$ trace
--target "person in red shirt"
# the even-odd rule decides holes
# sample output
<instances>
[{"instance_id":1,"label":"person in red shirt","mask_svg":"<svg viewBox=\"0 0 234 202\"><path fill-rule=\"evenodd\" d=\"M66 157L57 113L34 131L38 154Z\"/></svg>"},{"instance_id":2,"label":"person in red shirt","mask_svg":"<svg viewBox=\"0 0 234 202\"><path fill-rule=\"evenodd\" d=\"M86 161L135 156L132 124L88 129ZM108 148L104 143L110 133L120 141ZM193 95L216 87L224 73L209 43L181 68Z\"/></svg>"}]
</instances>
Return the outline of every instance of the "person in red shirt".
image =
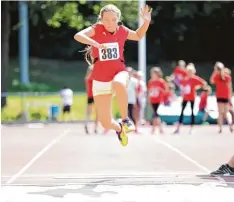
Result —
<instances>
[{"instance_id":1,"label":"person in red shirt","mask_svg":"<svg viewBox=\"0 0 234 202\"><path fill-rule=\"evenodd\" d=\"M190 133L192 133L192 130L195 123L195 118L193 110L194 110L194 104L196 96L196 91L199 87L203 87L207 84L206 83L203 79L196 75L195 76L196 70L194 64L191 63L186 67L188 75L181 81L181 86L180 86L183 99L182 104L182 108L180 116L178 125L176 131L173 133L179 133L181 124L182 124L183 120L183 114L185 109L187 105L187 103L190 103L191 111L191 128Z\"/></svg>"},{"instance_id":2,"label":"person in red shirt","mask_svg":"<svg viewBox=\"0 0 234 202\"><path fill-rule=\"evenodd\" d=\"M86 91L87 97L87 108L86 113L85 130L86 134L89 134L88 125L88 123L91 118L92 110L94 106L94 102L92 90L92 85L93 81L91 77L92 69L93 71L93 65L89 66L84 80L85 80ZM97 133L97 124L98 126L97 116L96 116L94 129L94 133Z\"/></svg>"},{"instance_id":3,"label":"person in red shirt","mask_svg":"<svg viewBox=\"0 0 234 202\"><path fill-rule=\"evenodd\" d=\"M178 65L174 68L173 73L170 77L174 82L176 86L180 88L180 84L182 79L187 76L186 65L185 61L181 60L179 60L178 63Z\"/></svg>"},{"instance_id":4,"label":"person in red shirt","mask_svg":"<svg viewBox=\"0 0 234 202\"><path fill-rule=\"evenodd\" d=\"M140 14L144 22L136 31L131 30L120 23L121 15L121 11L115 6L110 4L103 7L100 11L98 22L94 25L83 30L74 35L74 39L81 43L89 45L86 52L86 61L88 61L94 65L92 73L93 84L92 89L98 118L100 122L105 129L111 129L115 130L119 140L124 147L128 144L128 138L126 134L135 130L134 124L130 120L128 117L128 101L127 86L129 78L129 75L124 64L124 46L126 40L130 40L139 41L147 32L151 19L151 14L152 10L147 5L142 9ZM117 102L121 115L121 121L119 122L113 120L111 112L112 99L113 91L117 98Z\"/></svg>"},{"instance_id":5,"label":"person in red shirt","mask_svg":"<svg viewBox=\"0 0 234 202\"><path fill-rule=\"evenodd\" d=\"M207 105L208 97L211 93L212 91L210 86L207 86L203 88L203 91L200 96L199 108L199 112L197 112L203 116L202 121L203 124L206 124L206 121L209 115L207 108Z\"/></svg>"},{"instance_id":6,"label":"person in red shirt","mask_svg":"<svg viewBox=\"0 0 234 202\"><path fill-rule=\"evenodd\" d=\"M170 106L172 101L174 100L175 96L175 88L174 84L168 83L167 82L168 88L167 92L166 90L163 97L163 101L165 106Z\"/></svg>"},{"instance_id":7,"label":"person in red shirt","mask_svg":"<svg viewBox=\"0 0 234 202\"><path fill-rule=\"evenodd\" d=\"M219 129L219 133L222 133L222 129L223 123L224 120L228 120L227 117L227 113L229 109L229 104L231 96L232 86L231 76L225 72L225 69L223 63L217 61L214 67L214 70L210 78L210 83L215 85L216 87L216 95L218 107L219 114L218 121ZM229 127L231 132L233 131L233 128L232 123L229 123Z\"/></svg>"},{"instance_id":8,"label":"person in red shirt","mask_svg":"<svg viewBox=\"0 0 234 202\"><path fill-rule=\"evenodd\" d=\"M173 75L175 79L178 79L179 83L186 75L187 77L187 72L185 68L186 66L186 65L185 61L181 60L179 60L178 63L178 65L174 68Z\"/></svg>"},{"instance_id":9,"label":"person in red shirt","mask_svg":"<svg viewBox=\"0 0 234 202\"><path fill-rule=\"evenodd\" d=\"M156 67L152 68L150 73L151 77L151 78L148 82L148 93L149 101L152 107L153 111L153 118L152 131L152 135L155 131L155 127L158 126L159 126L160 133L163 133L163 128L162 130L161 122L160 118L158 114L158 109L160 105L163 101L163 97L166 90L167 92L167 85L164 79L162 79L162 72L160 68L159 67Z\"/></svg>"}]
</instances>

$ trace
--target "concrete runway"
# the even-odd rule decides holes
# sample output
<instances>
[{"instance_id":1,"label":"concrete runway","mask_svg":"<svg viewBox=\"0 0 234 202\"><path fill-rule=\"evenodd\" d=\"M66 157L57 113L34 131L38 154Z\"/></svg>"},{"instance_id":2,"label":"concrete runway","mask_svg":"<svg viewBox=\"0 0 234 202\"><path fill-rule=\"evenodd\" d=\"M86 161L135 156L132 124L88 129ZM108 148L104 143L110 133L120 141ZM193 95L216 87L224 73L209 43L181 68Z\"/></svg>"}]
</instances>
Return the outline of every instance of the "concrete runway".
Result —
<instances>
[{"instance_id":1,"label":"concrete runway","mask_svg":"<svg viewBox=\"0 0 234 202\"><path fill-rule=\"evenodd\" d=\"M214 202L234 199L234 177L218 178L211 178L204 175L217 168L234 154L234 134L230 134L227 127L222 135L217 133L217 126L197 126L193 134L189 136L187 126L183 127L180 135L173 135L174 126L166 126L164 135L151 135L149 126L141 128L142 134L138 135L134 134L129 134L129 144L126 148L121 146L113 131L105 135L101 134L95 134L85 135L82 124L29 124L31 125L8 126L2 126L2 150L1 155L2 161L1 171L2 195L2 201L6 202L37 201L77 201L82 202L121 201L171 201L194 202L210 200Z\"/></svg>"}]
</instances>

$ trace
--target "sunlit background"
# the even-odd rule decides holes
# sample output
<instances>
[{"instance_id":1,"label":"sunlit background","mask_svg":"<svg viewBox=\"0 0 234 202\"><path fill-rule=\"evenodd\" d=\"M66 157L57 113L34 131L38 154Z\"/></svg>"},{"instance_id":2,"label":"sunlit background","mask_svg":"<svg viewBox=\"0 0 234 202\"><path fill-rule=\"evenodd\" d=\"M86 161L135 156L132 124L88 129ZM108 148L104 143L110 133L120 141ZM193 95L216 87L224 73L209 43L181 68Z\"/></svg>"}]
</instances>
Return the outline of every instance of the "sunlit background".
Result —
<instances>
[{"instance_id":1,"label":"sunlit background","mask_svg":"<svg viewBox=\"0 0 234 202\"><path fill-rule=\"evenodd\" d=\"M1 115L2 121L10 121L35 120L45 121L51 119L51 105L60 107L61 99L58 92L65 84L75 92L73 111L75 121L84 119L86 101L84 77L87 69L87 65L84 60L84 45L76 42L73 37L76 32L96 22L97 16L102 6L109 3L115 4L122 10L122 22L132 29L138 28L139 10L137 1L82 1L66 2L60 1L49 1L45 2L2 2L2 77L2 111ZM148 5L153 8L153 15L151 24L146 36L146 50L144 54L146 58L146 71L148 80L149 68L156 65L161 67L165 76L170 75L178 60L182 59L186 61L195 63L198 75L208 81L215 61L221 61L232 70L234 63L233 51L234 43L234 3L229 1L219 2L188 2L146 1ZM126 65L140 70L138 49L139 45L137 42L127 41L125 48L125 55ZM114 105L113 109L116 118L118 116L118 110ZM57 112L57 120L61 120L61 113ZM148 118L150 112L149 108L146 112Z\"/></svg>"}]
</instances>

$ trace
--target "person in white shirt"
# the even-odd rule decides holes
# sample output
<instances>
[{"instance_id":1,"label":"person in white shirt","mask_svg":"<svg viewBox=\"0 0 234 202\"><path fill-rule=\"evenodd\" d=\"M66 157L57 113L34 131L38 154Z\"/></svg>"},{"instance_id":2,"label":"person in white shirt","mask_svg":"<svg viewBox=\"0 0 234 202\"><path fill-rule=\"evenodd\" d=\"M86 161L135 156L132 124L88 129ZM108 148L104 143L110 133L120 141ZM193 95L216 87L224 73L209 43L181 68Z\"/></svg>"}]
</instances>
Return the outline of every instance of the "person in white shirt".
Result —
<instances>
[{"instance_id":1,"label":"person in white shirt","mask_svg":"<svg viewBox=\"0 0 234 202\"><path fill-rule=\"evenodd\" d=\"M129 67L127 69L129 73L130 78L129 76L128 91L128 115L130 119L134 122L136 128L136 132L137 130L136 115L134 113L134 109L137 103L137 96L136 92L137 84L137 78L136 80L133 76L134 71L133 68Z\"/></svg>"},{"instance_id":2,"label":"person in white shirt","mask_svg":"<svg viewBox=\"0 0 234 202\"><path fill-rule=\"evenodd\" d=\"M73 91L69 88L65 86L64 86L62 90L60 91L60 95L62 99L63 111L62 109L63 113L63 118L65 121L65 115L67 112L70 116L71 121L73 119L71 109L71 107L73 103Z\"/></svg>"},{"instance_id":3,"label":"person in white shirt","mask_svg":"<svg viewBox=\"0 0 234 202\"><path fill-rule=\"evenodd\" d=\"M142 80L143 74L143 72L139 70L139 71L136 72L137 84L137 102L139 110L139 123L142 125L146 124L145 123L145 110L147 102L147 88L146 83Z\"/></svg>"}]
</instances>

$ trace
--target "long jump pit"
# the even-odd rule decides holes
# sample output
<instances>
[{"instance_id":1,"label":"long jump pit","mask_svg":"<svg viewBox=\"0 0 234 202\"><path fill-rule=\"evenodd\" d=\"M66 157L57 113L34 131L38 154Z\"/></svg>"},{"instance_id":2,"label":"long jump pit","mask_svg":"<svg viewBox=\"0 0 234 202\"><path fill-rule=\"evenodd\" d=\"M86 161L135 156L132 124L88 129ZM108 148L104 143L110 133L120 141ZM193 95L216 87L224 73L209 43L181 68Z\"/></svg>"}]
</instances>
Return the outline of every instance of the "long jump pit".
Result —
<instances>
[{"instance_id":1,"label":"long jump pit","mask_svg":"<svg viewBox=\"0 0 234 202\"><path fill-rule=\"evenodd\" d=\"M223 134L217 134L217 126L196 126L194 133L190 135L188 126L183 127L180 135L173 135L174 126L166 126L164 134L151 135L149 126L140 128L141 134L129 134L129 144L125 147L121 146L114 132L103 134L100 129L98 134L85 134L83 124L26 124L24 125L2 125L1 148L1 202L61 202L136 202L162 202L166 201L181 202L197 202L210 201L215 202L234 201L234 176L218 177L212 177L208 174L227 161L234 153L234 135L225 128Z\"/></svg>"}]
</instances>

